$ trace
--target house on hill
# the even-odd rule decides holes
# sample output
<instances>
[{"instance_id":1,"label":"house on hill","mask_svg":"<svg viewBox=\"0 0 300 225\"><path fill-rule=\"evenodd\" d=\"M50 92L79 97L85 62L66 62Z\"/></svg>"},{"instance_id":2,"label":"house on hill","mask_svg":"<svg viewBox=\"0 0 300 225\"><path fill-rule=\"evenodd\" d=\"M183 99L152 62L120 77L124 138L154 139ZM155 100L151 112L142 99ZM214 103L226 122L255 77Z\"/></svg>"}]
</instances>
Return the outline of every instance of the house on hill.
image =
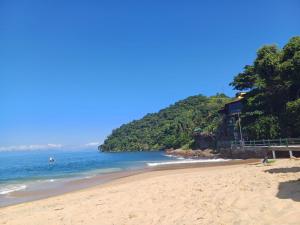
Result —
<instances>
[{"instance_id":1,"label":"house on hill","mask_svg":"<svg viewBox=\"0 0 300 225\"><path fill-rule=\"evenodd\" d=\"M193 131L193 135L195 143L195 148L200 149L214 148L217 146L221 146L225 145L227 146L230 141L239 141L243 140L243 138L240 120L240 115L242 111L243 105L242 101L246 94L247 93L239 93L236 95L236 99L224 105L224 106L219 112L222 117L222 122L221 126L219 130L216 134L204 132L201 128L197 128Z\"/></svg>"},{"instance_id":2,"label":"house on hill","mask_svg":"<svg viewBox=\"0 0 300 225\"><path fill-rule=\"evenodd\" d=\"M238 93L235 100L230 102L226 104L225 105L219 112L223 117L223 124L222 128L221 135L222 140L234 140L238 141L239 140L243 140L242 130L241 128L240 119L240 115L242 111L243 105L242 101L246 94L247 93Z\"/></svg>"}]
</instances>

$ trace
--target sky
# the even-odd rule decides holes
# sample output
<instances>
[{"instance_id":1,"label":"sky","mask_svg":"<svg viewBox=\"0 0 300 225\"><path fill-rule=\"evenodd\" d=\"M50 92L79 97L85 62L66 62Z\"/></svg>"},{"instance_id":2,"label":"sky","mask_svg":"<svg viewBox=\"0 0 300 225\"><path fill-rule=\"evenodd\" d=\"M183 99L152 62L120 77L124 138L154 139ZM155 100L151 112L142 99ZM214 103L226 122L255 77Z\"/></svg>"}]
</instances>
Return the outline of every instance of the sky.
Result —
<instances>
[{"instance_id":1,"label":"sky","mask_svg":"<svg viewBox=\"0 0 300 225\"><path fill-rule=\"evenodd\" d=\"M115 128L134 119L138 119L150 112L155 112L179 100L195 94L213 95L219 91L234 97L235 91L228 85L236 74L242 71L244 66L253 62L258 48L265 44L277 44L281 47L293 36L300 35L300 0L254 0L250 1L214 0L193 1L159 0L146 1L86 0L44 0L0 0L0 150L11 149L20 149L59 148L63 146L97 146Z\"/></svg>"}]
</instances>

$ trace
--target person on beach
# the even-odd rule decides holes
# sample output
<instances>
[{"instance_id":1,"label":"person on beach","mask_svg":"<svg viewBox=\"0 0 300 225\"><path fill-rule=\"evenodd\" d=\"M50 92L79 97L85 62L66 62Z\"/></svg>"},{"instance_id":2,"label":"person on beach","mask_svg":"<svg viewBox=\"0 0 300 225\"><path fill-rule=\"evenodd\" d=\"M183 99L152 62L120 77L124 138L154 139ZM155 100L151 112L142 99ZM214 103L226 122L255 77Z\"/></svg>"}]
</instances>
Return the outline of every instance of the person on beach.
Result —
<instances>
[{"instance_id":1,"label":"person on beach","mask_svg":"<svg viewBox=\"0 0 300 225\"><path fill-rule=\"evenodd\" d=\"M268 158L269 157L265 156L262 162L265 166L266 165L270 162L268 162Z\"/></svg>"}]
</instances>

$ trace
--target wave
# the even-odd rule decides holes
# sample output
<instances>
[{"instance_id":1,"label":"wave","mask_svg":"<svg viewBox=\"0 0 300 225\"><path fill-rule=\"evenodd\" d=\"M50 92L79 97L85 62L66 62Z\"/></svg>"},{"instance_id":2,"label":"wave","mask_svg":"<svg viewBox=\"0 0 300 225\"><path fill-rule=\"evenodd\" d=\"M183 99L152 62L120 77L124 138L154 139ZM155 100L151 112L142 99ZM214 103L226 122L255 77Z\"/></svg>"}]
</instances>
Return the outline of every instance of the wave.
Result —
<instances>
[{"instance_id":1,"label":"wave","mask_svg":"<svg viewBox=\"0 0 300 225\"><path fill-rule=\"evenodd\" d=\"M175 158L181 160L185 159L185 158L181 156L171 155L165 154L164 156L171 158Z\"/></svg>"},{"instance_id":2,"label":"wave","mask_svg":"<svg viewBox=\"0 0 300 225\"><path fill-rule=\"evenodd\" d=\"M224 159L218 158L220 159L201 159L195 160L189 159L177 161L171 161L159 162L151 163L147 163L147 166L153 167L156 166L166 165L181 164L199 163L203 162L207 162L211 163L216 162L222 162L229 161L229 159Z\"/></svg>"},{"instance_id":3,"label":"wave","mask_svg":"<svg viewBox=\"0 0 300 225\"><path fill-rule=\"evenodd\" d=\"M25 185L10 185L0 188L0 195L3 195L8 194L12 192L23 190L27 188L27 186Z\"/></svg>"},{"instance_id":4,"label":"wave","mask_svg":"<svg viewBox=\"0 0 300 225\"><path fill-rule=\"evenodd\" d=\"M164 154L164 156L171 158L176 158L178 157L174 155Z\"/></svg>"}]
</instances>

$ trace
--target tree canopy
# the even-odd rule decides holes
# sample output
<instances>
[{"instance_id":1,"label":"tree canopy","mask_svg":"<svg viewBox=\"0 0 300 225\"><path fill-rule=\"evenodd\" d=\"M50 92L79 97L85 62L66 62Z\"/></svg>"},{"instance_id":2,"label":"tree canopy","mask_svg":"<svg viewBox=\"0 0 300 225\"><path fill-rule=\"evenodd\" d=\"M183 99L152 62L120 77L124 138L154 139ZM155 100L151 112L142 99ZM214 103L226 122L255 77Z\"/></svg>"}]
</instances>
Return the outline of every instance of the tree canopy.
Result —
<instances>
[{"instance_id":1,"label":"tree canopy","mask_svg":"<svg viewBox=\"0 0 300 225\"><path fill-rule=\"evenodd\" d=\"M117 129L113 130L111 135L105 140L103 145L99 146L99 149L103 151L130 151L153 150L158 150L168 148L178 148L186 146L187 147L193 145L193 132L196 128L200 129L204 132L214 132L218 129L221 119L218 112L223 106L227 102L231 99L223 94L218 94L214 96L208 97L201 95L193 96L175 103L175 104L161 110L157 113L148 114L140 120L136 120L122 126Z\"/></svg>"},{"instance_id":2,"label":"tree canopy","mask_svg":"<svg viewBox=\"0 0 300 225\"><path fill-rule=\"evenodd\" d=\"M252 65L246 65L243 71L236 76L231 84L236 90L248 92L244 100L243 117L242 122L245 132L249 139L276 138L277 137L300 137L300 37L298 36L290 39L288 43L281 49L275 45L268 45L264 46L258 50L256 58Z\"/></svg>"}]
</instances>

